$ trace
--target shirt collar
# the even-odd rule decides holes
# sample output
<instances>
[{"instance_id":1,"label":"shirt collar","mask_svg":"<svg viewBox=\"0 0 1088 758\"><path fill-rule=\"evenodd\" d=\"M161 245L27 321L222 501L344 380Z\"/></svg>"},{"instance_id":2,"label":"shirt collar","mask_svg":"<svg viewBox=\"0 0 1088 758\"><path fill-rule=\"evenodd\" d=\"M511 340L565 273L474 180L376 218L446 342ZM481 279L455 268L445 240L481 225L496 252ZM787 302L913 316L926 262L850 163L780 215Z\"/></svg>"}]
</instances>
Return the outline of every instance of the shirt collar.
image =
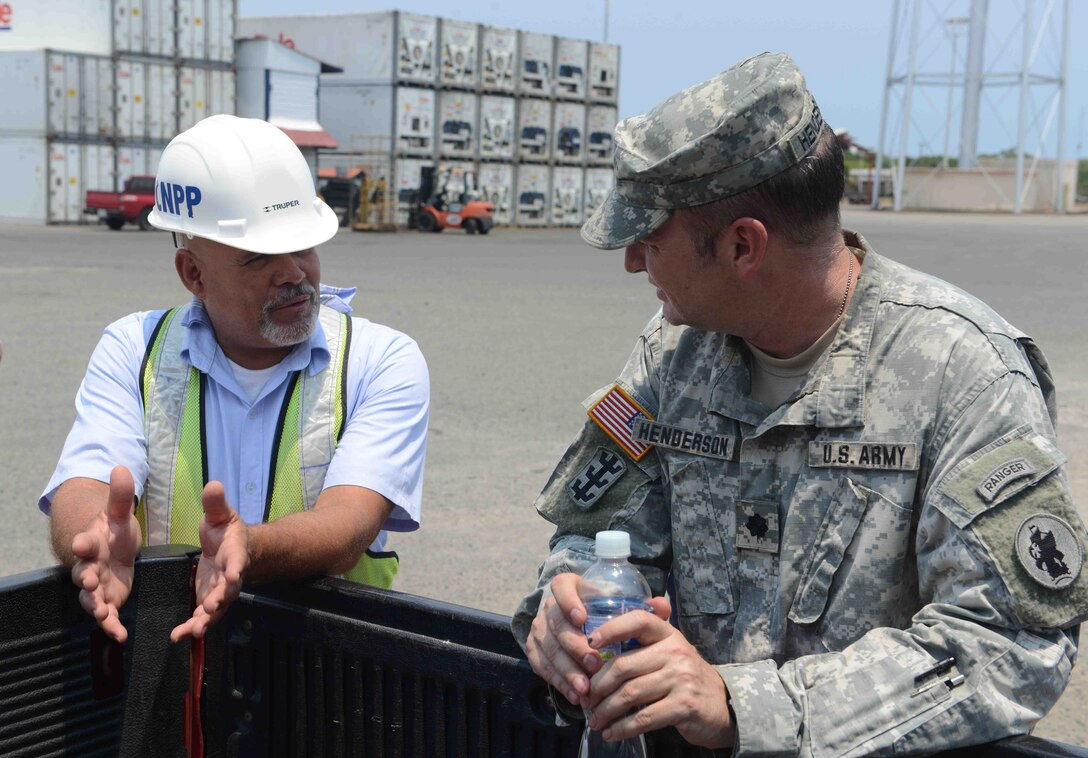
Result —
<instances>
[{"instance_id":1,"label":"shirt collar","mask_svg":"<svg viewBox=\"0 0 1088 758\"><path fill-rule=\"evenodd\" d=\"M187 328L181 344L181 357L203 373L211 373L217 357L222 354L209 316L202 300L194 297L182 315L182 325ZM330 361L330 352L320 319L318 319L314 331L307 340L297 345L279 364L286 371L296 371L306 369L310 376L320 372ZM320 304L348 315L352 313L350 302L356 293L356 288L339 288L321 284L319 291Z\"/></svg>"},{"instance_id":2,"label":"shirt collar","mask_svg":"<svg viewBox=\"0 0 1088 758\"><path fill-rule=\"evenodd\" d=\"M845 243L859 252L863 263L850 301L838 332L828 348L812 367L804 384L793 399L784 403L768 415L766 406L752 399L749 370L742 356L742 339L728 336L720 358L722 369L711 395L710 410L759 428L757 433L778 425L813 426L823 428L845 428L862 426L864 421L865 375L869 349L887 266L883 258L876 254L861 235L844 230Z\"/></svg>"}]
</instances>

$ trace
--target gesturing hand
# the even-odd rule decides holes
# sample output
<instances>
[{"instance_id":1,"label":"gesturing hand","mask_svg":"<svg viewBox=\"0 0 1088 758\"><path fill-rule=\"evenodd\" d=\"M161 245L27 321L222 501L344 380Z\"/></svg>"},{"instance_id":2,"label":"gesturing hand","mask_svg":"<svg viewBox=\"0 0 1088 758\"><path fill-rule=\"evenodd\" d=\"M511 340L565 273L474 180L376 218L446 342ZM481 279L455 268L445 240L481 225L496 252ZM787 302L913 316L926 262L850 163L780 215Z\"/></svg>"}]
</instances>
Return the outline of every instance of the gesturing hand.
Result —
<instances>
[{"instance_id":1,"label":"gesturing hand","mask_svg":"<svg viewBox=\"0 0 1088 758\"><path fill-rule=\"evenodd\" d=\"M204 514L199 531L202 553L198 562L196 574L196 605L192 617L172 630L171 641L176 642L186 637L202 638L208 627L220 617L239 594L245 569L248 565L248 534L246 525L235 510L226 501L223 487L220 482L212 481L205 486L202 496Z\"/></svg>"},{"instance_id":2,"label":"gesturing hand","mask_svg":"<svg viewBox=\"0 0 1088 758\"><path fill-rule=\"evenodd\" d=\"M127 631L119 620L119 610L130 594L134 576L134 561L141 545L140 527L133 515L134 485L130 472L124 466L117 466L111 471L108 498L105 510L96 515L72 540L71 549L77 560L70 571L74 584L81 589L79 600L82 607L96 619L103 631L119 643L123 643L127 638Z\"/></svg>"}]
</instances>

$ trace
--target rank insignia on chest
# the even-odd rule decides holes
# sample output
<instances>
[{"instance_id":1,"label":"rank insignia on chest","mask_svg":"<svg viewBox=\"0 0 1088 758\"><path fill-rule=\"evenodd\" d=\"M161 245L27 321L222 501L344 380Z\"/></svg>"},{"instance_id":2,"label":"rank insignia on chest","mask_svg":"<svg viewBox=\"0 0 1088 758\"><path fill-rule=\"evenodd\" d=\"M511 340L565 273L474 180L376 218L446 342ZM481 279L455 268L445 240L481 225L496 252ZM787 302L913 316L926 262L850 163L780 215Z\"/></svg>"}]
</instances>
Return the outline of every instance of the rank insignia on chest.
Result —
<instances>
[{"instance_id":1,"label":"rank insignia on chest","mask_svg":"<svg viewBox=\"0 0 1088 758\"><path fill-rule=\"evenodd\" d=\"M635 439L633 435L634 423L643 418L653 421L651 415L617 385L610 390L588 409L587 413L609 437L613 440L636 461L641 460L653 446Z\"/></svg>"},{"instance_id":2,"label":"rank insignia on chest","mask_svg":"<svg viewBox=\"0 0 1088 758\"><path fill-rule=\"evenodd\" d=\"M779 550L779 528L778 503L763 501L736 501L736 530L735 542L737 548L777 554Z\"/></svg>"},{"instance_id":3,"label":"rank insignia on chest","mask_svg":"<svg viewBox=\"0 0 1088 758\"><path fill-rule=\"evenodd\" d=\"M592 506L602 495L627 472L627 465L620 455L604 447L599 447L593 457L567 485L568 493L577 504L585 508Z\"/></svg>"}]
</instances>

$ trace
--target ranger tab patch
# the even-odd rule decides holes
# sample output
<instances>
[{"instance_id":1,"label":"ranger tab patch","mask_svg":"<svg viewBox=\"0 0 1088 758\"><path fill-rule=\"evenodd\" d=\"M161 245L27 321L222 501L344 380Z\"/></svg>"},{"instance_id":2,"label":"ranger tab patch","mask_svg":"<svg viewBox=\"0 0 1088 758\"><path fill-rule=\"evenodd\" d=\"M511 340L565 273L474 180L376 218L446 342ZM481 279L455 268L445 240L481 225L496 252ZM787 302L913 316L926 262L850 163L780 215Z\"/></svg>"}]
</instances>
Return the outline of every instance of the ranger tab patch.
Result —
<instances>
[{"instance_id":1,"label":"ranger tab patch","mask_svg":"<svg viewBox=\"0 0 1088 758\"><path fill-rule=\"evenodd\" d=\"M634 425L633 434L635 440L667 448L730 461L732 457L734 439L728 435L704 433L656 422L651 419L638 419Z\"/></svg>"},{"instance_id":2,"label":"ranger tab patch","mask_svg":"<svg viewBox=\"0 0 1088 758\"><path fill-rule=\"evenodd\" d=\"M917 445L913 443L851 442L822 442L814 441L809 444L808 466L815 468L821 467L911 471L918 469Z\"/></svg>"},{"instance_id":3,"label":"ranger tab patch","mask_svg":"<svg viewBox=\"0 0 1088 758\"><path fill-rule=\"evenodd\" d=\"M1018 528L1015 541L1017 557L1031 578L1048 589L1061 589L1073 583L1079 574L1083 561L1080 542L1071 526L1061 518L1048 513L1038 513L1023 520Z\"/></svg>"},{"instance_id":4,"label":"ranger tab patch","mask_svg":"<svg viewBox=\"0 0 1088 758\"><path fill-rule=\"evenodd\" d=\"M992 502L1005 486L1023 477L1032 475L1038 470L1026 457L1018 457L1002 464L986 475L975 490L987 502Z\"/></svg>"},{"instance_id":5,"label":"ranger tab patch","mask_svg":"<svg viewBox=\"0 0 1088 758\"><path fill-rule=\"evenodd\" d=\"M632 431L634 423L638 420L644 418L652 420L652 416L616 384L586 412L600 427L608 435L636 461L641 460L652 447L633 438Z\"/></svg>"},{"instance_id":6,"label":"ranger tab patch","mask_svg":"<svg viewBox=\"0 0 1088 758\"><path fill-rule=\"evenodd\" d=\"M592 506L602 495L626 473L627 466L620 455L604 447L598 447L594 456L567 485L567 489L572 499L579 505L585 508Z\"/></svg>"}]
</instances>

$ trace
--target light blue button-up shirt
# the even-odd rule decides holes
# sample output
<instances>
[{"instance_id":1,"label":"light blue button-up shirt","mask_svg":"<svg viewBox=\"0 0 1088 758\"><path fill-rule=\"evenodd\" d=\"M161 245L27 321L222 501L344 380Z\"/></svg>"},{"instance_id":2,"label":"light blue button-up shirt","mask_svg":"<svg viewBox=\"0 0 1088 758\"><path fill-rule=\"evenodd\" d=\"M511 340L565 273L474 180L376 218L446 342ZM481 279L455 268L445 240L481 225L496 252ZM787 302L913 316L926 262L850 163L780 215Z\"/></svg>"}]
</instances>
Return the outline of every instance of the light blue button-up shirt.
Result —
<instances>
[{"instance_id":1,"label":"light blue button-up shirt","mask_svg":"<svg viewBox=\"0 0 1088 758\"><path fill-rule=\"evenodd\" d=\"M347 413L343 434L326 473L324 487L351 485L369 488L385 496L396 506L370 550L383 550L387 531L411 531L419 527L429 404L429 378L426 364L415 342L400 332L354 316L347 370ZM320 321L309 339L295 347L278 365L255 400L251 403L218 344L203 302L195 299L182 324L188 329L181 346L182 357L207 376L205 398L207 454L210 480L222 481L228 501L248 524L260 523L264 516L271 457L279 415L293 371L304 370L314 375L328 364L330 354ZM140 392L140 368L151 334L164 310L130 314L107 327L93 354L76 398L76 418L49 484L39 500L39 508L47 514L58 487L69 478L84 477L107 482L113 466L125 465L132 473L140 497L149 471ZM323 303L349 315L355 290L321 286Z\"/></svg>"}]
</instances>

